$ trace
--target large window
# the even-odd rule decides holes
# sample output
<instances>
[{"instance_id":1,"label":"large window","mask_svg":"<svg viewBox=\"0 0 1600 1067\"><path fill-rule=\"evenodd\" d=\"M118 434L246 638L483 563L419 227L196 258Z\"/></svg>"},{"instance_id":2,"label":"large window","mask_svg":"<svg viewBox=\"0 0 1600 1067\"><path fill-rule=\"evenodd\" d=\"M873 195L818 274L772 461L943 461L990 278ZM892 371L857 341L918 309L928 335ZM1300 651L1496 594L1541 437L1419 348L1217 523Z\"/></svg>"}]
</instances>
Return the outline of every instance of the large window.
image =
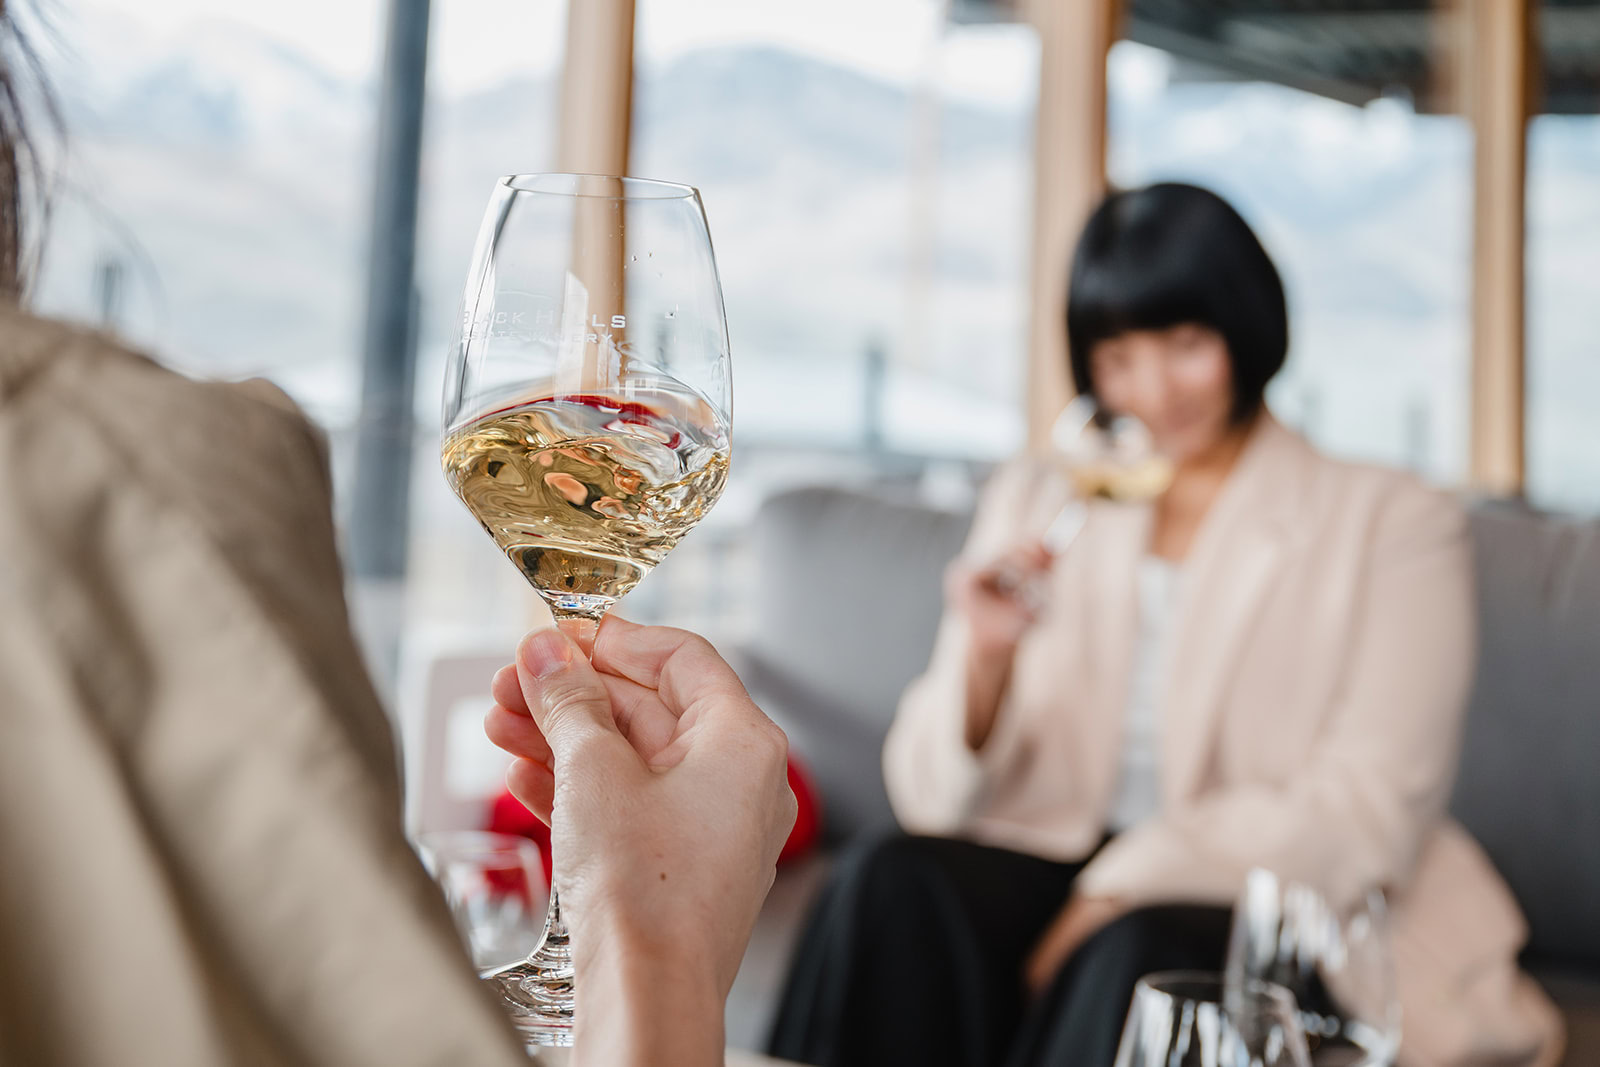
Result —
<instances>
[{"instance_id":1,"label":"large window","mask_svg":"<svg viewBox=\"0 0 1600 1067\"><path fill-rule=\"evenodd\" d=\"M1530 499L1540 506L1600 514L1600 423L1593 414L1600 394L1600 113L1600 84L1593 78L1595 42L1600 39L1600 2L1546 2L1540 14L1544 24L1543 91L1536 103L1551 112L1533 120L1528 139L1527 348L1528 487Z\"/></svg>"},{"instance_id":2,"label":"large window","mask_svg":"<svg viewBox=\"0 0 1600 1067\"><path fill-rule=\"evenodd\" d=\"M890 0L870 5L833 0L804 6L670 0L639 0L633 163L636 173L695 183L705 196L723 274L736 367L736 430L741 447L757 448L882 450L929 455L999 457L1021 442L1032 117L1036 80L1036 40L1025 26L949 26L932 0Z\"/></svg>"},{"instance_id":3,"label":"large window","mask_svg":"<svg viewBox=\"0 0 1600 1067\"><path fill-rule=\"evenodd\" d=\"M46 6L54 32L36 33L66 120L65 150L35 303L40 312L111 328L175 369L212 378L268 377L287 390L329 433L341 517L359 405L378 84L388 6L383 0L279 0L275 3L220 5L207 0L68 0ZM467 628L515 634L531 617L515 575L444 486L437 464L437 423L442 360L480 216L496 175L549 168L553 161L555 102L566 7L564 0L452 0L433 4L417 259L420 304L411 565L403 605L356 596L357 618L401 614L423 647L436 631Z\"/></svg>"},{"instance_id":4,"label":"large window","mask_svg":"<svg viewBox=\"0 0 1600 1067\"><path fill-rule=\"evenodd\" d=\"M372 81L381 35L377 0L327 6L301 2L219 7L195 0L154 4L105 0L46 6L54 32L37 35L66 118L66 149L36 302L42 311L112 327L177 368L222 377L269 374L318 415L334 421L348 413L354 400L362 298L362 259L373 112Z\"/></svg>"},{"instance_id":5,"label":"large window","mask_svg":"<svg viewBox=\"0 0 1600 1067\"><path fill-rule=\"evenodd\" d=\"M972 492L970 462L1000 459L1023 441L1034 102L1037 94L1037 38L1025 25L953 25L935 0L823 0L800 7L722 0L638 0L632 167L637 174L692 183L703 190L725 291L734 363L735 461L726 496L709 518L628 601L626 611L730 634L742 629L751 579L742 558L744 523L766 496L794 482L933 488L961 501Z\"/></svg>"},{"instance_id":6,"label":"large window","mask_svg":"<svg viewBox=\"0 0 1600 1067\"><path fill-rule=\"evenodd\" d=\"M430 45L428 110L425 118L416 268L420 309L415 404L417 433L412 474L410 547L404 609L406 640L402 659L416 667L441 650L458 646L507 648L538 615L534 596L446 485L439 468L439 413L444 365L477 232L494 183L500 175L551 170L555 163L558 87L565 31L566 0L434 0ZM402 698L413 699L421 678L402 679ZM377 613L386 609L381 602L370 606Z\"/></svg>"},{"instance_id":7,"label":"large window","mask_svg":"<svg viewBox=\"0 0 1600 1067\"><path fill-rule=\"evenodd\" d=\"M1527 402L1529 496L1537 505L1600 513L1600 425L1594 414L1600 398L1600 182L1600 116L1544 116L1533 122L1529 140L1527 313L1528 331Z\"/></svg>"},{"instance_id":8,"label":"large window","mask_svg":"<svg viewBox=\"0 0 1600 1067\"><path fill-rule=\"evenodd\" d=\"M357 402L377 87L387 5L379 0L284 0L271 4L217 5L206 0L73 0L49 7L54 33L41 34L52 82L65 107L67 147L37 302L43 312L112 326L180 369L218 376L269 375L335 429L354 417ZM420 407L434 419L438 365L483 203L496 174L549 167L565 4L559 0L510 5L502 0L454 0L434 5L418 260L422 305Z\"/></svg>"},{"instance_id":9,"label":"large window","mask_svg":"<svg viewBox=\"0 0 1600 1067\"><path fill-rule=\"evenodd\" d=\"M1226 71L1189 65L1153 48L1122 41L1113 50L1110 69L1111 179L1122 186L1183 179L1210 187L1230 200L1255 227L1285 277L1291 316L1291 360L1268 396L1274 411L1335 454L1409 467L1437 481L1455 483L1465 478L1469 383L1468 296L1470 282L1471 138L1463 119L1417 114L1403 97L1379 98L1361 107L1276 84L1231 80Z\"/></svg>"}]
</instances>

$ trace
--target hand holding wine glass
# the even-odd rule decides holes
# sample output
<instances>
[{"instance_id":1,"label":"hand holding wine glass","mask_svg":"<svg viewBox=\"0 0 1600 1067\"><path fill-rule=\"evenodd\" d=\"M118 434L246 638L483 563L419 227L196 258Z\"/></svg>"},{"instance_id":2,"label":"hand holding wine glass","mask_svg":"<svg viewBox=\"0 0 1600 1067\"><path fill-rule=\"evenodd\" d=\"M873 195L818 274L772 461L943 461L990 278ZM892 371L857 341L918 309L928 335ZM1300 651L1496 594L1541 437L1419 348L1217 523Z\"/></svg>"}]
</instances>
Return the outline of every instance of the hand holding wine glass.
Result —
<instances>
[{"instance_id":1,"label":"hand holding wine glass","mask_svg":"<svg viewBox=\"0 0 1600 1067\"><path fill-rule=\"evenodd\" d=\"M1016 579L1026 583L1043 580L1054 561L1054 556L1041 540L1028 540L1020 543L986 565L974 567L960 560L955 561L946 572L946 599L965 614L971 629L974 649L983 654L1010 654L1037 617L1038 607L1016 594Z\"/></svg>"},{"instance_id":2,"label":"hand holding wine glass","mask_svg":"<svg viewBox=\"0 0 1600 1067\"><path fill-rule=\"evenodd\" d=\"M730 458L730 361L720 285L700 197L692 187L630 178L557 174L508 176L497 183L480 229L444 386L442 466L456 494L549 606L559 626L586 644L606 611L640 581L708 511L723 491ZM572 1039L575 967L559 900L564 878L559 851L545 934L529 960L486 976L530 1042L566 1046Z\"/></svg>"},{"instance_id":3,"label":"hand holding wine glass","mask_svg":"<svg viewBox=\"0 0 1600 1067\"><path fill-rule=\"evenodd\" d=\"M1054 559L1040 542L1025 542L985 566L973 566L959 558L950 565L945 576L945 600L964 616L970 634L965 654L966 704L965 741L975 751L983 747L994 725L1017 646L1037 619L1039 607L1034 599L1017 595L1020 583L1041 586Z\"/></svg>"},{"instance_id":4,"label":"hand holding wine glass","mask_svg":"<svg viewBox=\"0 0 1600 1067\"><path fill-rule=\"evenodd\" d=\"M1069 498L1045 529L1035 537L1021 539L1000 556L975 565L959 559L946 575L946 598L965 618L972 636L967 649L965 738L970 749L980 749L991 734L1010 675L1012 658L1020 641L1048 607L1049 572L1087 524L1091 500L1137 503L1153 499L1165 491L1173 475L1172 463L1158 451L1144 424L1128 416L1114 416L1099 407L1091 396L1079 395L1070 402L1053 425L1050 472L1039 477L1065 477L1069 487Z\"/></svg>"},{"instance_id":5,"label":"hand holding wine glass","mask_svg":"<svg viewBox=\"0 0 1600 1067\"><path fill-rule=\"evenodd\" d=\"M590 665L576 645L556 630L537 631L523 640L516 663L497 673L486 729L492 741L518 757L507 780L516 796L552 826L553 846L562 863L576 962L586 989L611 1001L612 1025L592 1026L588 1008L576 1018L588 1063L721 1061L721 1010L797 807L787 784L784 735L749 698L734 672L704 640L684 631L635 625L610 617L599 628ZM649 1047L636 1056L641 1027L614 1025L623 1011L649 1034Z\"/></svg>"}]
</instances>

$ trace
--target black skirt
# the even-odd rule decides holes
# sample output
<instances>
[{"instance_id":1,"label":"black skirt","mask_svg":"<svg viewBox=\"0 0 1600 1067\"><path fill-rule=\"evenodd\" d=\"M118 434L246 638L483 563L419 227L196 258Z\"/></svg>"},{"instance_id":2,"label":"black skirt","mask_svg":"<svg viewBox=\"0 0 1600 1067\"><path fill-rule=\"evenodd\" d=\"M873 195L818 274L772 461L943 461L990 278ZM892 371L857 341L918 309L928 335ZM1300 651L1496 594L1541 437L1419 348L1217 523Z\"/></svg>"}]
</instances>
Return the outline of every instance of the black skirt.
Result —
<instances>
[{"instance_id":1,"label":"black skirt","mask_svg":"<svg viewBox=\"0 0 1600 1067\"><path fill-rule=\"evenodd\" d=\"M847 851L815 907L798 946L769 1042L771 1055L823 1067L946 1067L1111 1067L1136 979L1153 971L1179 969L1221 970L1226 952L1230 911L1201 905L1139 908L1106 926L1079 947L1043 995L1031 999L1023 984L1023 964L1047 926L1065 904L1083 863L1062 863L960 840L896 836Z\"/></svg>"}]
</instances>

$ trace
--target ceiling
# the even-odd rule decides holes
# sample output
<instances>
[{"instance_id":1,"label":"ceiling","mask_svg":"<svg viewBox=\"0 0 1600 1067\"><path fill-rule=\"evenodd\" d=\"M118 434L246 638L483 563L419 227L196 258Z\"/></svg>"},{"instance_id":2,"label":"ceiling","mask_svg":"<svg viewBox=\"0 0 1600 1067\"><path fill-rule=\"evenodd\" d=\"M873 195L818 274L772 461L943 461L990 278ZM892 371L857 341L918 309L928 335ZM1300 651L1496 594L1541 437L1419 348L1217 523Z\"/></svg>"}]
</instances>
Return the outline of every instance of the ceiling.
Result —
<instances>
[{"instance_id":1,"label":"ceiling","mask_svg":"<svg viewBox=\"0 0 1600 1067\"><path fill-rule=\"evenodd\" d=\"M1167 51L1181 60L1176 75L1189 80L1247 80L1276 82L1360 105L1382 96L1404 96L1426 113L1451 110L1437 66L1450 16L1439 0L1128 0L1123 36ZM1541 53L1539 109L1546 114L1591 114L1600 112L1600 0L1544 0L1538 17ZM961 21L1015 19L1016 0L952 0L952 18Z\"/></svg>"}]
</instances>

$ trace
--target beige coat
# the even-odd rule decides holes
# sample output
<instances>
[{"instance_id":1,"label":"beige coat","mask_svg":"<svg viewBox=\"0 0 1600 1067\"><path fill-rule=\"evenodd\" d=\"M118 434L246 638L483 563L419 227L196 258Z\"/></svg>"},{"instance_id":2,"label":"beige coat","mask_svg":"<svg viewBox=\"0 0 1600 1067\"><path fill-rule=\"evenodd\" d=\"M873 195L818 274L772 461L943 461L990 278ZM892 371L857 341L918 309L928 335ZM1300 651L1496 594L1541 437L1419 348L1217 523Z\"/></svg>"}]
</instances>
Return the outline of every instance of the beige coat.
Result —
<instances>
[{"instance_id":1,"label":"beige coat","mask_svg":"<svg viewBox=\"0 0 1600 1067\"><path fill-rule=\"evenodd\" d=\"M1232 902L1249 867L1260 865L1319 887L1337 903L1377 886L1390 891L1404 1030L1403 1063L1412 1067L1553 1063L1561 1043L1559 1015L1513 960L1526 935L1519 909L1483 852L1446 813L1474 658L1474 606L1464 518L1458 504L1399 473L1331 461L1270 418L1260 424L1183 562L1184 585L1160 710L1162 801L1160 815L1118 836L1081 874L1079 891L1137 902ZM1151 508L1097 503L1079 539L1052 571L1047 611L1017 651L1012 679L991 737L976 755L963 742L965 623L958 613L946 613L928 672L908 688L886 745L884 761L889 794L902 824L913 832L956 834L1057 859L1080 859L1100 840L1111 800L1137 627L1136 564L1148 543ZM986 492L965 555L981 561L1045 527L1062 503L1063 487L1036 462L1021 460L1002 469Z\"/></svg>"},{"instance_id":2,"label":"beige coat","mask_svg":"<svg viewBox=\"0 0 1600 1067\"><path fill-rule=\"evenodd\" d=\"M332 1067L527 1064L513 1033L478 986L437 894L402 838L394 744L349 632L333 539L326 463L318 437L282 394L263 383L233 386L194 384L99 339L0 308L0 1064L139 1067L322 1064Z\"/></svg>"}]
</instances>

